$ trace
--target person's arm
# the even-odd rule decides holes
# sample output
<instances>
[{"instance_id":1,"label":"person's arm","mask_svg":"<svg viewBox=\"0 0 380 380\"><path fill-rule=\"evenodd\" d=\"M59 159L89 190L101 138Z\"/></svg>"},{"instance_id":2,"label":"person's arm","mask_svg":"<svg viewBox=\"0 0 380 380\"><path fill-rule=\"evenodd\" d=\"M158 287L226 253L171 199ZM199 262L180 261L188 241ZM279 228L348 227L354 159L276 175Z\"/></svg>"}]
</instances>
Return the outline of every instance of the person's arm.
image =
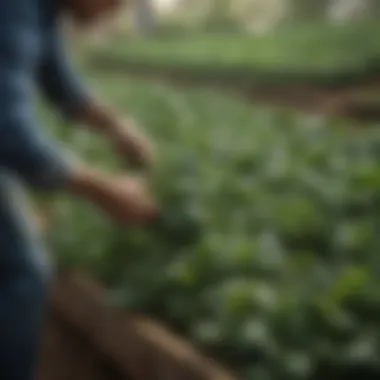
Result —
<instances>
[{"instance_id":1,"label":"person's arm","mask_svg":"<svg viewBox=\"0 0 380 380\"><path fill-rule=\"evenodd\" d=\"M61 35L58 22L52 17L48 26L44 57L38 70L37 82L42 92L48 100L59 108L66 118L85 126L91 130L102 134L109 139L119 153L124 156L130 161L138 165L149 166L154 162L154 150L152 145L130 119L125 119L108 107L99 102L89 93L72 66L64 45L63 37Z\"/></svg>"},{"instance_id":2,"label":"person's arm","mask_svg":"<svg viewBox=\"0 0 380 380\"><path fill-rule=\"evenodd\" d=\"M40 189L50 191L62 190L87 199L101 208L112 217L124 222L143 222L151 218L153 206L144 186L140 186L128 177L120 179L95 170L75 160L68 159L66 155L60 152L60 148L46 137L34 119L33 104L30 91L33 78L30 78L28 64L23 58L23 52L27 51L29 40L28 35L19 31L25 29L25 21L24 12L19 11L23 5L22 0L18 2L0 2L0 30L1 36L0 52L2 56L0 68L0 170L7 172L18 177L25 182Z\"/></svg>"},{"instance_id":3,"label":"person's arm","mask_svg":"<svg viewBox=\"0 0 380 380\"><path fill-rule=\"evenodd\" d=\"M10 57L2 62L0 77L0 167L4 170L16 173L23 180L34 186L44 188L59 188L64 184L71 170L71 162L61 153L56 145L43 135L34 119L32 105L30 100L29 85L27 75L20 69L14 69L15 64Z\"/></svg>"},{"instance_id":4,"label":"person's arm","mask_svg":"<svg viewBox=\"0 0 380 380\"><path fill-rule=\"evenodd\" d=\"M84 85L69 61L59 26L58 21L53 14L50 20L45 26L45 36L43 54L36 75L36 82L42 94L47 100L58 108L66 117L76 121L81 121L83 113L85 115L87 109L92 107L93 101Z\"/></svg>"},{"instance_id":5,"label":"person's arm","mask_svg":"<svg viewBox=\"0 0 380 380\"><path fill-rule=\"evenodd\" d=\"M45 189L57 189L64 186L71 175L74 164L64 154L59 152L59 148L43 134L34 118L33 104L31 91L33 78L30 77L30 72L33 68L33 62L28 62L29 52L35 48L28 45L38 41L38 28L34 29L33 18L25 17L29 13L36 14L36 3L32 2L25 3L21 0L0 2L0 54L1 58L0 69L0 169L16 175L31 185Z\"/></svg>"},{"instance_id":6,"label":"person's arm","mask_svg":"<svg viewBox=\"0 0 380 380\"><path fill-rule=\"evenodd\" d=\"M45 42L44 54L37 72L37 83L39 88L44 96L50 103L54 105L67 117L73 121L79 122L90 128L100 133L111 134L116 127L121 121L117 115L110 109L99 102L91 95L70 61L70 60L58 22L53 16L47 26L47 30Z\"/></svg>"},{"instance_id":7,"label":"person's arm","mask_svg":"<svg viewBox=\"0 0 380 380\"><path fill-rule=\"evenodd\" d=\"M44 98L59 109L63 115L72 121L79 122L92 129L105 134L112 134L113 130L120 121L113 111L96 100L88 90L70 61L69 55L65 47L64 39L61 31L57 14L51 12L49 20L45 26L45 36L44 53L37 71L36 82Z\"/></svg>"},{"instance_id":8,"label":"person's arm","mask_svg":"<svg viewBox=\"0 0 380 380\"><path fill-rule=\"evenodd\" d=\"M83 83L70 62L57 21L53 16L48 24L45 52L37 74L37 82L42 92L48 100L59 108L67 118L106 136L121 154L131 161L147 164L152 164L154 154L152 145L131 121L120 116L110 108L97 101L89 92Z\"/></svg>"},{"instance_id":9,"label":"person's arm","mask_svg":"<svg viewBox=\"0 0 380 380\"><path fill-rule=\"evenodd\" d=\"M38 125L34 123L30 109L25 85L18 75L10 70L6 80L0 76L0 99L4 100L0 104L0 168L17 176L25 182L44 191L54 191L61 190L89 200L102 209L110 216L118 221L132 223L144 223L152 219L155 213L155 207L147 193L145 187L127 176L122 178L114 177L93 169L77 161L69 162L64 154L59 151L58 147L45 137L39 130Z\"/></svg>"}]
</instances>

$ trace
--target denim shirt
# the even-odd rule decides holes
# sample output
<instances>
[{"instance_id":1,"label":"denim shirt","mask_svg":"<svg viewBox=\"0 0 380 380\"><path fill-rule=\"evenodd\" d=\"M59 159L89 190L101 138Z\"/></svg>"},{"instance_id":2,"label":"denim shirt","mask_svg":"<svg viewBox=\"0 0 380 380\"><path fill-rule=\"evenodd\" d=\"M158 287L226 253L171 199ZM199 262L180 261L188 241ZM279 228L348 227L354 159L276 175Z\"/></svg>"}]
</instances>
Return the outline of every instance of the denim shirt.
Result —
<instances>
[{"instance_id":1,"label":"denim shirt","mask_svg":"<svg viewBox=\"0 0 380 380\"><path fill-rule=\"evenodd\" d=\"M88 96L69 64L60 33L59 23L58 0L0 0L0 169L16 175L29 184L45 189L59 188L63 184L70 169L70 165L57 146L44 135L34 116L34 91L36 87L52 103L65 113L73 113L85 104Z\"/></svg>"}]
</instances>

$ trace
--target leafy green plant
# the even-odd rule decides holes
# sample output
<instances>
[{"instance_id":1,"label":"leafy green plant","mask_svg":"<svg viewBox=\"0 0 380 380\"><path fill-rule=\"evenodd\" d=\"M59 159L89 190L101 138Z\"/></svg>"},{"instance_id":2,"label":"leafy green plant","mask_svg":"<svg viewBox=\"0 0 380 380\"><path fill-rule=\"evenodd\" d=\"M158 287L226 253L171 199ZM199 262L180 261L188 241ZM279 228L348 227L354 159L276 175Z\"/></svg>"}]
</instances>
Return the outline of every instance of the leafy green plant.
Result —
<instances>
[{"instance_id":1,"label":"leafy green plant","mask_svg":"<svg viewBox=\"0 0 380 380\"><path fill-rule=\"evenodd\" d=\"M210 91L177 92L161 85L144 84L122 77L108 75L93 78L113 104L135 116L156 140L159 150L158 168L152 179L152 186L165 211L161 223L144 230L113 226L85 205L66 200L56 202L56 226L51 241L63 264L84 268L108 286L114 301L130 310L148 313L169 323L206 349L214 352L240 369L247 379L319 379L322 367L332 379L357 364L375 372L379 349L379 322L376 316L380 306L379 280L380 134L377 130L353 130L349 126L319 118L296 115L283 111L265 110ZM117 165L107 146L73 129L65 138L75 150L114 170Z\"/></svg>"}]
</instances>

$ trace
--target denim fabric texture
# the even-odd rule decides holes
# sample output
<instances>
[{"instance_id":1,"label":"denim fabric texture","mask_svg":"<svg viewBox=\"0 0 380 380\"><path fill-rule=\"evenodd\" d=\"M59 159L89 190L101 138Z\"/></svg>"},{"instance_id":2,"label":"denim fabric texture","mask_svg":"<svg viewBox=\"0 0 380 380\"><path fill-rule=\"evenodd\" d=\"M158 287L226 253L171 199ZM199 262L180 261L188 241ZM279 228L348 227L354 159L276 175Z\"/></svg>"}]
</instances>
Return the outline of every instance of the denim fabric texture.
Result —
<instances>
[{"instance_id":1,"label":"denim fabric texture","mask_svg":"<svg viewBox=\"0 0 380 380\"><path fill-rule=\"evenodd\" d=\"M87 101L87 96L68 61L60 33L57 0L2 0L0 4L0 380L34 380L36 356L44 318L44 314L50 271L46 262L43 244L29 217L28 205L23 192L26 185L49 191L59 190L63 185L70 171L70 165L58 146L46 137L35 119L34 111L36 90L67 116L73 113Z\"/></svg>"}]
</instances>

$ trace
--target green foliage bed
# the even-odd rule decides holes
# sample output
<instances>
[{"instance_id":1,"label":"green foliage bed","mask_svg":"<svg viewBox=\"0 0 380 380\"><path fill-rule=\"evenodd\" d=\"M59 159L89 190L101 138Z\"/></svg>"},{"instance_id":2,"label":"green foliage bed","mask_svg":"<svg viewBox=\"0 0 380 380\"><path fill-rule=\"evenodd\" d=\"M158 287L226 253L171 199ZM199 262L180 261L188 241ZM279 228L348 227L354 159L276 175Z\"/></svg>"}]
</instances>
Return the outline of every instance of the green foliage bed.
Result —
<instances>
[{"instance_id":1,"label":"green foliage bed","mask_svg":"<svg viewBox=\"0 0 380 380\"><path fill-rule=\"evenodd\" d=\"M380 50L379 42L375 36L379 34L379 24L367 22L337 26L327 25L313 25L285 28L264 36L254 36L235 34L204 34L176 35L153 38L130 38L124 37L108 43L89 56L94 63L105 60L123 63L126 69L135 68L158 69L185 72L191 75L199 76L203 74L209 76L241 76L254 78L258 81L268 82L303 80L327 82L343 74L347 75L354 73L364 74L368 69L377 68Z\"/></svg>"},{"instance_id":2,"label":"green foliage bed","mask_svg":"<svg viewBox=\"0 0 380 380\"><path fill-rule=\"evenodd\" d=\"M148 231L114 227L85 204L63 199L55 203L57 222L51 241L63 264L84 268L106 284L114 301L131 310L147 312L172 324L202 346L215 352L240 370L244 379L319 379L323 376L335 377L359 364L368 370L376 370L379 356L380 268L379 244L380 240L380 130L362 131L320 119L261 109L215 93L204 91L177 92L164 86L144 84L116 76L93 76L94 83L113 104L137 117L157 142L161 158L152 184L167 213L169 223ZM57 126L53 132L94 162L114 170L118 165L104 143L83 133ZM326 372L319 372L321 364Z\"/></svg>"}]
</instances>

